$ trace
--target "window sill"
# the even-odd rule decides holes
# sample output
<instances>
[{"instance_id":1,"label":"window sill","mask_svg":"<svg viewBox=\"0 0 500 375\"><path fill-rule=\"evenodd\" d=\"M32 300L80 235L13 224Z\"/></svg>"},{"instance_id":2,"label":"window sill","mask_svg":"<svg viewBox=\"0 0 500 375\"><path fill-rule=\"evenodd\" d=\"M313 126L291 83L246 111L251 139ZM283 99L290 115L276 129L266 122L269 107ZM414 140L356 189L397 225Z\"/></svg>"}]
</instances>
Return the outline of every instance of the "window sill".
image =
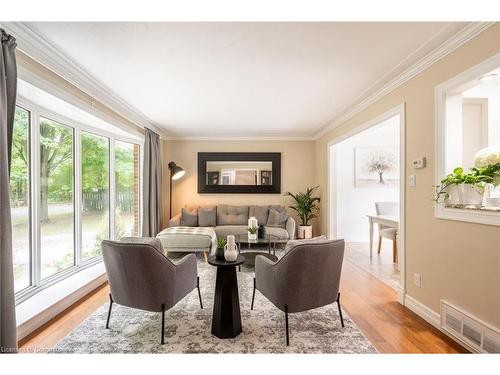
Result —
<instances>
[{"instance_id":1,"label":"window sill","mask_svg":"<svg viewBox=\"0 0 500 375\"><path fill-rule=\"evenodd\" d=\"M500 226L500 208L471 208L459 206L451 206L453 205L446 206L442 204L436 204L435 217L439 219L451 220L496 226Z\"/></svg>"},{"instance_id":2,"label":"window sill","mask_svg":"<svg viewBox=\"0 0 500 375\"><path fill-rule=\"evenodd\" d=\"M99 263L84 269L44 289L16 306L16 314L18 330L18 341L44 324L90 292L104 283L107 279L103 262Z\"/></svg>"}]
</instances>

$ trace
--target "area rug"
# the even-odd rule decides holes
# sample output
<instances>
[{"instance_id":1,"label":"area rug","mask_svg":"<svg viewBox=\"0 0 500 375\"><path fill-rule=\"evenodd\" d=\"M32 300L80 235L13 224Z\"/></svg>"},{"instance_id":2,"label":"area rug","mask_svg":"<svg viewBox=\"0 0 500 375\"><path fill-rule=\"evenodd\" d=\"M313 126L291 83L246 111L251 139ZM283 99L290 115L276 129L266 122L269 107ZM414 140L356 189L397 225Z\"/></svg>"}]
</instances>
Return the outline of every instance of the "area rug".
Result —
<instances>
[{"instance_id":1,"label":"area rug","mask_svg":"<svg viewBox=\"0 0 500 375\"><path fill-rule=\"evenodd\" d=\"M336 304L301 313L289 314L290 338L290 347L285 346L285 315L257 291L255 299L254 311L250 309L253 286L253 268L243 267L238 274L238 282L243 333L233 339L219 339L211 334L211 322L216 270L198 257L198 270L204 309L200 309L198 297L196 289L166 313L165 344L160 345L161 325L161 314L146 312L121 306L114 304L109 329L105 329L108 307L106 303L54 347L51 353L350 353L363 354L376 353L375 349L343 310L345 327L342 328Z\"/></svg>"}]
</instances>

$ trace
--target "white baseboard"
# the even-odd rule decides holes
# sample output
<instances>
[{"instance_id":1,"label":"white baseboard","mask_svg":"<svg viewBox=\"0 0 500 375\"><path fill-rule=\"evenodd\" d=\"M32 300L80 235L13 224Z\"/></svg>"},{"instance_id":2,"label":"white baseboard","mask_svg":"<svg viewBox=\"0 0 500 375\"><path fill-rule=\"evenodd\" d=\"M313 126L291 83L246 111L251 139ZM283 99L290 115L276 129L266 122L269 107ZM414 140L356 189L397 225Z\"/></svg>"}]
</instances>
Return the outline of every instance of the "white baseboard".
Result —
<instances>
[{"instance_id":1,"label":"white baseboard","mask_svg":"<svg viewBox=\"0 0 500 375\"><path fill-rule=\"evenodd\" d=\"M441 329L440 324L440 314L431 309L419 301L410 296L407 293L404 297L404 306L405 306L436 328Z\"/></svg>"},{"instance_id":2,"label":"white baseboard","mask_svg":"<svg viewBox=\"0 0 500 375\"><path fill-rule=\"evenodd\" d=\"M94 279L52 305L48 308L37 314L30 319L25 321L17 327L17 332L18 340L20 340L27 336L43 325L88 294L96 289L107 281L107 274L104 273Z\"/></svg>"},{"instance_id":3,"label":"white baseboard","mask_svg":"<svg viewBox=\"0 0 500 375\"><path fill-rule=\"evenodd\" d=\"M443 333L448 337L465 348L473 353L478 353L477 349L474 348L469 345L455 336L451 334L441 327L441 323L440 314L433 310L414 298L407 294L403 296L404 301L403 305Z\"/></svg>"}]
</instances>

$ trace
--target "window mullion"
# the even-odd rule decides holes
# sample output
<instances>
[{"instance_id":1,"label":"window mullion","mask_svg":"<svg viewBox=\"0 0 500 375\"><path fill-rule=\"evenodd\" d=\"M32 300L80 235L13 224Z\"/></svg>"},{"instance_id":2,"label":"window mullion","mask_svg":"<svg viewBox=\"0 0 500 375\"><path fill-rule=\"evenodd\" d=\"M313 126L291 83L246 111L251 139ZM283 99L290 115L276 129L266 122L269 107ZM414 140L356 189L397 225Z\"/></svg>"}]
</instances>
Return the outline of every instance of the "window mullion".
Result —
<instances>
[{"instance_id":1,"label":"window mullion","mask_svg":"<svg viewBox=\"0 0 500 375\"><path fill-rule=\"evenodd\" d=\"M40 188L40 122L39 113L35 108L31 112L32 147L31 160L31 195L32 213L31 222L32 230L31 234L32 242L31 250L32 258L32 263L31 267L32 271L32 287L38 287L41 282L41 257L40 253L41 245L40 216L41 209Z\"/></svg>"},{"instance_id":2,"label":"window mullion","mask_svg":"<svg viewBox=\"0 0 500 375\"><path fill-rule=\"evenodd\" d=\"M109 141L110 148L109 146L109 221L110 229L109 227L110 239L112 240L116 239L115 234L115 216L116 212L115 208L116 204L116 198L115 194L116 190L115 171L115 140L111 137Z\"/></svg>"},{"instance_id":3,"label":"window mullion","mask_svg":"<svg viewBox=\"0 0 500 375\"><path fill-rule=\"evenodd\" d=\"M75 245L74 243L75 264L77 267L81 264L82 258L82 222L81 218L82 212L82 188L81 184L82 180L81 173L81 144L80 129L77 127L74 128L74 182L73 186L74 196L74 229L75 227L74 237Z\"/></svg>"}]
</instances>

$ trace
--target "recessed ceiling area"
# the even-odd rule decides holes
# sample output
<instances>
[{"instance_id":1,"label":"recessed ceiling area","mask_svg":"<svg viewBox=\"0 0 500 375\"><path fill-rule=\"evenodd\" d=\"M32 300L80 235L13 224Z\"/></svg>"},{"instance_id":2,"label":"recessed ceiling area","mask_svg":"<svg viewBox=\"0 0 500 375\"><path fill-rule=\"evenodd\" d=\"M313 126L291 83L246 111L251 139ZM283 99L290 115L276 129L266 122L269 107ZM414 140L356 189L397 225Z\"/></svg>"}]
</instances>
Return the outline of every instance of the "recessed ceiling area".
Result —
<instances>
[{"instance_id":1,"label":"recessed ceiling area","mask_svg":"<svg viewBox=\"0 0 500 375\"><path fill-rule=\"evenodd\" d=\"M369 94L374 92L465 27L468 23L429 22L391 23L384 22L372 23L339 22L321 23L71 23L37 22L25 24L102 84L111 92L171 137L262 137L305 138L313 136L326 125Z\"/></svg>"}]
</instances>

